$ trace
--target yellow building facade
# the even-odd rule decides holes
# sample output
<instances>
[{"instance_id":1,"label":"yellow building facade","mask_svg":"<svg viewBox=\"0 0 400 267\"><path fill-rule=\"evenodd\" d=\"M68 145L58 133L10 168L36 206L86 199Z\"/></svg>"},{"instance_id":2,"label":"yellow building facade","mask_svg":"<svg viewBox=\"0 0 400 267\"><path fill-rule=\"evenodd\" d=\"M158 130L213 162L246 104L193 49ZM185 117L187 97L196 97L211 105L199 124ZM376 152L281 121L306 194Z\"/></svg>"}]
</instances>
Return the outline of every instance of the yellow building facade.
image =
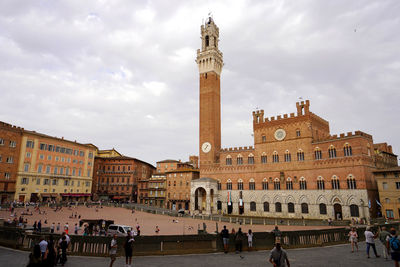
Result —
<instances>
[{"instance_id":1,"label":"yellow building facade","mask_svg":"<svg viewBox=\"0 0 400 267\"><path fill-rule=\"evenodd\" d=\"M379 195L381 206L382 215L389 219L400 219L400 167L396 167L394 168L385 169L379 170L374 172L375 176L378 186Z\"/></svg>"},{"instance_id":2,"label":"yellow building facade","mask_svg":"<svg viewBox=\"0 0 400 267\"><path fill-rule=\"evenodd\" d=\"M76 142L49 136L31 131L24 131L22 138L18 167L16 183L15 200L21 202L25 202L48 201L52 200L61 201L81 201L89 199L91 194L94 158L97 149L94 145L88 144L81 144Z\"/></svg>"}]
</instances>

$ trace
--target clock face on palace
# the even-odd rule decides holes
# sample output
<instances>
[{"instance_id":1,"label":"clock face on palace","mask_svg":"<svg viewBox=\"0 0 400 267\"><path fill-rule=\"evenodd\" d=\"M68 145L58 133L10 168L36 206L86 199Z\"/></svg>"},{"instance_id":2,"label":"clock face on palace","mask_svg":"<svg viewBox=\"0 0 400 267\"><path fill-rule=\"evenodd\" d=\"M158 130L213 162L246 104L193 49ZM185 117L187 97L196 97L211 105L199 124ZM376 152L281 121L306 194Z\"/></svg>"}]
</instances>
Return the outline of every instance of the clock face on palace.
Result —
<instances>
[{"instance_id":1,"label":"clock face on palace","mask_svg":"<svg viewBox=\"0 0 400 267\"><path fill-rule=\"evenodd\" d=\"M284 139L286 135L286 133L284 129L277 129L275 132L274 136L276 140L280 141Z\"/></svg>"},{"instance_id":2,"label":"clock face on palace","mask_svg":"<svg viewBox=\"0 0 400 267\"><path fill-rule=\"evenodd\" d=\"M204 142L201 147L201 148L204 153L208 153L211 149L212 146L211 145L209 142Z\"/></svg>"}]
</instances>

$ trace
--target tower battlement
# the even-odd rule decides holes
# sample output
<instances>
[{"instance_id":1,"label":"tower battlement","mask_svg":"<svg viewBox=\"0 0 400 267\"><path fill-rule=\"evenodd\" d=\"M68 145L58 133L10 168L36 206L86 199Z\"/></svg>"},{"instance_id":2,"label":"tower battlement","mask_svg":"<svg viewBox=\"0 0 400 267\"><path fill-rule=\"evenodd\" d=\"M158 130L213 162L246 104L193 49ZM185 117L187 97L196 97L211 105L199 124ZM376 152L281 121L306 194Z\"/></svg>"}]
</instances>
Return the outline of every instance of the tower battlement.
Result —
<instances>
[{"instance_id":1,"label":"tower battlement","mask_svg":"<svg viewBox=\"0 0 400 267\"><path fill-rule=\"evenodd\" d=\"M254 147L252 146L246 146L242 147L237 147L223 148L222 147L221 152L236 152L245 151L254 150Z\"/></svg>"},{"instance_id":2,"label":"tower battlement","mask_svg":"<svg viewBox=\"0 0 400 267\"><path fill-rule=\"evenodd\" d=\"M371 135L364 132L357 130L359 131L343 133L331 135L324 137L319 138L316 142L333 141L336 141L342 139L356 137L364 137L372 140L372 136Z\"/></svg>"}]
</instances>

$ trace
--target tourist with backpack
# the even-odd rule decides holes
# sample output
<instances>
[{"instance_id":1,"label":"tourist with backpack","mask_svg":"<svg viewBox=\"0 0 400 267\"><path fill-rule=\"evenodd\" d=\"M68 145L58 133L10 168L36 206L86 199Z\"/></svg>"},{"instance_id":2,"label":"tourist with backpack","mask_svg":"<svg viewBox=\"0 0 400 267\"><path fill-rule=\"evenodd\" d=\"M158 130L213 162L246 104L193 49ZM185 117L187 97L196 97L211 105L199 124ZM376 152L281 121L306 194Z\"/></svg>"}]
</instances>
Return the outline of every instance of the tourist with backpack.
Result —
<instances>
[{"instance_id":1,"label":"tourist with backpack","mask_svg":"<svg viewBox=\"0 0 400 267\"><path fill-rule=\"evenodd\" d=\"M379 234L379 238L384 248L383 249L383 257L387 260L390 254L390 249L389 242L388 242L390 238L390 234L387 230L385 226L383 227L382 227L380 232Z\"/></svg>"},{"instance_id":2,"label":"tourist with backpack","mask_svg":"<svg viewBox=\"0 0 400 267\"><path fill-rule=\"evenodd\" d=\"M390 232L391 236L389 240L389 243L391 251L391 255L392 259L395 263L395 267L399 267L400 255L400 241L394 228L392 228Z\"/></svg>"}]
</instances>

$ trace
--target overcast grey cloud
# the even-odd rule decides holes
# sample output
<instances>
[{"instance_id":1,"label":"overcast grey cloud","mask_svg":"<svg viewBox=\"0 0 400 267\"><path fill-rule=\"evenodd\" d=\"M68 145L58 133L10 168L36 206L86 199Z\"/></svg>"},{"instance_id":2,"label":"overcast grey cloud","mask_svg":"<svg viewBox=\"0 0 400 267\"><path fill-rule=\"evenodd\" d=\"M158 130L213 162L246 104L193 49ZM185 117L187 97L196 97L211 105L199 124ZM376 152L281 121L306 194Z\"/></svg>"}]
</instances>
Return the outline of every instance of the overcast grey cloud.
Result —
<instances>
[{"instance_id":1,"label":"overcast grey cloud","mask_svg":"<svg viewBox=\"0 0 400 267\"><path fill-rule=\"evenodd\" d=\"M198 154L198 71L195 61L196 51L200 46L200 25L210 11L220 29L220 48L224 55L225 65L222 74L222 147L252 145L252 111L257 108L264 109L267 117L295 111L295 103L300 97L311 100L311 111L330 121L331 134L360 130L372 134L375 142L387 142L393 145L396 153L400 151L399 103L400 99L400 1L132 1L28 1L2 0L0 4L0 120L51 135L96 145L101 149L115 148L122 153L151 163L168 158L186 160L190 154Z\"/></svg>"}]
</instances>

